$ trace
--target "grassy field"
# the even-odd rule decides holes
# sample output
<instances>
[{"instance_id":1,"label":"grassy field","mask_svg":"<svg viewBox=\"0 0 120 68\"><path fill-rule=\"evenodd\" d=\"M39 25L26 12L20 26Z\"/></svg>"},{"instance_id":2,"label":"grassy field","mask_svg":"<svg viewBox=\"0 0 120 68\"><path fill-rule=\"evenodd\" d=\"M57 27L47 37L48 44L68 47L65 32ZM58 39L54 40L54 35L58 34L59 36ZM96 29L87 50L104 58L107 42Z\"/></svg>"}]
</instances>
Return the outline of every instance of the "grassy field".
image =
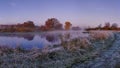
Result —
<instances>
[{"instance_id":1,"label":"grassy field","mask_svg":"<svg viewBox=\"0 0 120 68\"><path fill-rule=\"evenodd\" d=\"M71 33L67 33L60 35L61 42L60 46L55 48L54 46L50 47L47 47L47 46L42 49L36 48L34 48L30 50L25 50L20 47L13 48L6 46L0 46L0 68L72 68L76 67L76 64L81 63L79 64L84 64L91 60L93 60L101 54L102 52L103 51L111 47L113 43L115 40L115 33L113 32L97 32L93 31L88 33L90 34L86 36L78 37L74 36L74 38L71 37ZM78 35L80 34L78 31ZM84 66L82 67L84 68Z\"/></svg>"}]
</instances>

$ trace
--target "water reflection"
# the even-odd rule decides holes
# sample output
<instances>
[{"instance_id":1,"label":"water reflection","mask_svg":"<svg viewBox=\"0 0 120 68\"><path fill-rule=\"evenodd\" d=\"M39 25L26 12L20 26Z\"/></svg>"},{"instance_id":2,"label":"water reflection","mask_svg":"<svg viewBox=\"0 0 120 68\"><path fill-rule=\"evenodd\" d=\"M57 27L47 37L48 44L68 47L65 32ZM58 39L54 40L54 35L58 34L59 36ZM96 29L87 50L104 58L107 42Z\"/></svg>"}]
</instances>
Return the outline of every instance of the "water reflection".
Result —
<instances>
[{"instance_id":1,"label":"water reflection","mask_svg":"<svg viewBox=\"0 0 120 68\"><path fill-rule=\"evenodd\" d=\"M0 34L0 45L5 45L15 48L13 47L20 46L21 46L26 49L30 49L35 47L40 48L45 47L43 46L49 45L60 44L57 42L59 42L58 38L59 39L56 35L48 34L44 35L46 34Z\"/></svg>"},{"instance_id":2,"label":"water reflection","mask_svg":"<svg viewBox=\"0 0 120 68\"><path fill-rule=\"evenodd\" d=\"M59 37L57 35L51 34L52 35L47 35L46 38L47 41L51 42L55 42L59 40Z\"/></svg>"},{"instance_id":3,"label":"water reflection","mask_svg":"<svg viewBox=\"0 0 120 68\"><path fill-rule=\"evenodd\" d=\"M23 36L25 40L26 39L29 40L29 41L34 39L34 35L28 35L26 36L27 35Z\"/></svg>"},{"instance_id":4,"label":"water reflection","mask_svg":"<svg viewBox=\"0 0 120 68\"><path fill-rule=\"evenodd\" d=\"M33 40L35 35L33 34L14 34L10 33L12 34L0 34L0 37L14 37L23 38L29 40Z\"/></svg>"}]
</instances>

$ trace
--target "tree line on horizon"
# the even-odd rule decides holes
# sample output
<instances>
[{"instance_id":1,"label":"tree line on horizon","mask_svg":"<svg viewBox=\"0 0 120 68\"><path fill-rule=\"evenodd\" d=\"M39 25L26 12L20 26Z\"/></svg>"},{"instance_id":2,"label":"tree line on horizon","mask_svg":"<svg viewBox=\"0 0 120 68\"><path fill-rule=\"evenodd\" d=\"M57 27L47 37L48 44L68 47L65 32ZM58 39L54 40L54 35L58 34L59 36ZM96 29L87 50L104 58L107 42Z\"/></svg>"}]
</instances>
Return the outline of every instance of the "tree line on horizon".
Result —
<instances>
[{"instance_id":1,"label":"tree line on horizon","mask_svg":"<svg viewBox=\"0 0 120 68\"><path fill-rule=\"evenodd\" d=\"M89 28L86 28L86 30L120 30L120 26L119 28L117 23L110 24L110 22L106 22L103 27L101 24L94 28L93 27Z\"/></svg>"},{"instance_id":2,"label":"tree line on horizon","mask_svg":"<svg viewBox=\"0 0 120 68\"><path fill-rule=\"evenodd\" d=\"M56 18L50 18L50 19L48 19L47 21L46 20L44 25L41 25L41 26L35 26L34 22L33 21L27 21L21 24L20 24L19 23L14 25L0 25L0 32L34 32L34 31L70 30L72 26L71 22L67 21L65 22L65 25L63 26L63 24L60 23L60 21L57 19ZM64 27L64 28L63 28Z\"/></svg>"},{"instance_id":3,"label":"tree line on horizon","mask_svg":"<svg viewBox=\"0 0 120 68\"><path fill-rule=\"evenodd\" d=\"M21 24L17 23L19 24L9 25L0 25L0 32L28 32L43 31L47 31L62 30L71 30L69 29L76 30L80 30L80 27L72 27L72 23L68 21L65 22L64 27L63 24L61 24L59 20L55 18L49 18L51 19L46 20L44 25L39 26L35 26L34 22L32 21L28 21L24 22ZM119 28L117 23L110 24L110 22L106 22L104 26L101 25L101 24L94 28L93 27L89 28L85 28L85 30L120 30L120 26Z\"/></svg>"},{"instance_id":4,"label":"tree line on horizon","mask_svg":"<svg viewBox=\"0 0 120 68\"><path fill-rule=\"evenodd\" d=\"M72 25L71 22L67 21L66 21L63 29L63 24L60 23L58 19L54 18L50 18L52 19L48 19L45 23L44 25L40 26L40 30L43 31L56 30L64 30L62 29L69 30L70 29Z\"/></svg>"}]
</instances>

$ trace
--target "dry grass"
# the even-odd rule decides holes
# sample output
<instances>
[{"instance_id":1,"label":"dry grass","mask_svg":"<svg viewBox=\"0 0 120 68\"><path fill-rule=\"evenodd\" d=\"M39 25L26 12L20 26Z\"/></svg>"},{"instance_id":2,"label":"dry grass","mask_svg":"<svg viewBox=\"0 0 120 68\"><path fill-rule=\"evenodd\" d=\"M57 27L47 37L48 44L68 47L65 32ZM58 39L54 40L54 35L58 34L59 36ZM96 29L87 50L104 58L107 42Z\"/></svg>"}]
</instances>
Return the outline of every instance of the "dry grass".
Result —
<instances>
[{"instance_id":1,"label":"dry grass","mask_svg":"<svg viewBox=\"0 0 120 68\"><path fill-rule=\"evenodd\" d=\"M113 33L112 32L102 31L92 31L94 32L90 32L88 37L81 37L80 39L80 37L72 39L69 39L70 35L71 34L67 33L61 36L61 44L65 50L71 51L75 51L81 49L89 50L93 48L94 46L92 44L97 41L101 41L102 44L104 41L104 46L105 44L106 46L105 41L111 37L112 39ZM70 40L65 40L68 39Z\"/></svg>"},{"instance_id":2,"label":"dry grass","mask_svg":"<svg viewBox=\"0 0 120 68\"><path fill-rule=\"evenodd\" d=\"M92 46L91 45L90 41L86 38L81 38L83 39L75 38L77 39L73 39L69 41L65 41L61 43L63 44L61 44L64 48L65 49L69 51L73 51L81 49L88 49Z\"/></svg>"},{"instance_id":3,"label":"dry grass","mask_svg":"<svg viewBox=\"0 0 120 68\"><path fill-rule=\"evenodd\" d=\"M113 33L107 32L103 32L97 31L99 32L90 32L89 38L90 37L92 38L90 39L97 40L103 40L108 39L111 35Z\"/></svg>"},{"instance_id":4,"label":"dry grass","mask_svg":"<svg viewBox=\"0 0 120 68\"><path fill-rule=\"evenodd\" d=\"M91 58L93 58L97 56L98 56L99 52L95 50L96 51L92 50L94 51L89 50L93 47L93 45L89 39L89 38L83 37L85 38L79 38L71 39L68 38L70 37L69 33L63 36L61 36L61 48L59 49L63 49L59 51L58 52L59 48L55 49L52 49L47 46L46 46L41 50L38 48L34 48L31 50L25 50L20 47L19 46L14 49L7 46L0 46L0 68L68 68L66 67L71 68L72 64L80 62L81 63L83 63ZM111 36L111 33L95 32L90 32L90 38L91 38L95 40L103 40L109 38L107 37ZM65 39L69 39L69 40L66 41ZM97 41L94 41L94 42L95 43ZM107 47L107 44L106 45Z\"/></svg>"}]
</instances>

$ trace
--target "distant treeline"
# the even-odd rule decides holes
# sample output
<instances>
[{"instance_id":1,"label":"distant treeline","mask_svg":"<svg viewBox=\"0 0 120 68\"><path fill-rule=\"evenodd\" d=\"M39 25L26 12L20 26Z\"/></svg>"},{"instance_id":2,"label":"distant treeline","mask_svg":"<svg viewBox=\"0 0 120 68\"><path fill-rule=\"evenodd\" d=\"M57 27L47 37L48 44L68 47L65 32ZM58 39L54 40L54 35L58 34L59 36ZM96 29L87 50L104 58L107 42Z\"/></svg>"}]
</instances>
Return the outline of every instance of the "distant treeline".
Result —
<instances>
[{"instance_id":1,"label":"distant treeline","mask_svg":"<svg viewBox=\"0 0 120 68\"><path fill-rule=\"evenodd\" d=\"M61 30L71 30L69 29L76 30L80 30L80 27L76 26L77 27L72 27L72 26L71 22L67 21L65 22L64 27L62 23L61 25L61 23L58 19L54 18L51 18L49 19L46 21L45 20L45 24L40 26L36 26L33 21L28 21L24 22L21 24L7 25L0 25L0 32L33 32L38 31L36 32L41 31L46 31ZM120 26L119 28L117 23L110 24L110 22L106 22L104 26L101 25L101 24L96 27L92 28L94 27L88 28L84 29L86 30L120 30Z\"/></svg>"},{"instance_id":2,"label":"distant treeline","mask_svg":"<svg viewBox=\"0 0 120 68\"><path fill-rule=\"evenodd\" d=\"M30 32L35 30L35 26L33 21L28 21L26 22L22 23L24 24L20 24L8 25L0 25L0 32Z\"/></svg>"},{"instance_id":3,"label":"distant treeline","mask_svg":"<svg viewBox=\"0 0 120 68\"><path fill-rule=\"evenodd\" d=\"M72 27L72 26L71 22L67 21L66 20L64 27L63 24L61 24L59 20L55 18L51 18L49 19L46 21L45 20L45 24L40 26L35 26L34 22L32 21L28 21L24 22L21 24L7 25L0 25L0 32L28 32L41 31L46 31L59 30L67 30L71 29L76 30L81 28L77 27Z\"/></svg>"},{"instance_id":4,"label":"distant treeline","mask_svg":"<svg viewBox=\"0 0 120 68\"><path fill-rule=\"evenodd\" d=\"M110 24L110 22L106 22L104 26L101 25L101 24L94 28L90 27L92 28L86 28L86 30L120 30L120 26L119 28L117 23Z\"/></svg>"}]
</instances>

